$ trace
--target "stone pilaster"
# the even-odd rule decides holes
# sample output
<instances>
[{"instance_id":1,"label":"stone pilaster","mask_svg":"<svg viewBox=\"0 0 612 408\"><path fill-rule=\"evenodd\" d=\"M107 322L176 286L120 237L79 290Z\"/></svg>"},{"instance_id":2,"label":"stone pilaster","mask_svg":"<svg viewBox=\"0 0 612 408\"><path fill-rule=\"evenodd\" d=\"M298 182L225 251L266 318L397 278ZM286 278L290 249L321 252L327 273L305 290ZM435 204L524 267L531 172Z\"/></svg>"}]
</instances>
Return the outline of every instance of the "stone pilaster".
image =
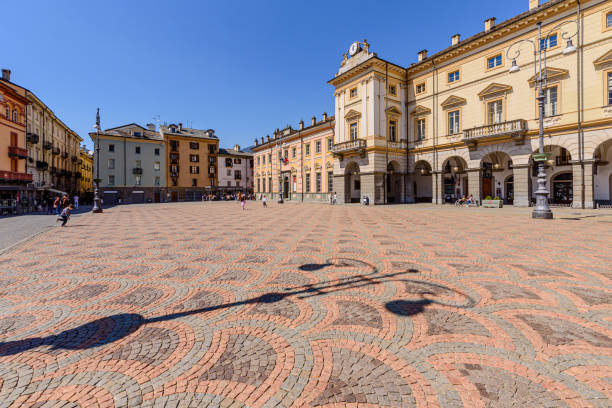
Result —
<instances>
[{"instance_id":1,"label":"stone pilaster","mask_svg":"<svg viewBox=\"0 0 612 408\"><path fill-rule=\"evenodd\" d=\"M468 175L468 193L472 195L476 201L480 204L482 199L481 194L480 168L473 169L467 169Z\"/></svg>"},{"instance_id":2,"label":"stone pilaster","mask_svg":"<svg viewBox=\"0 0 612 408\"><path fill-rule=\"evenodd\" d=\"M513 205L519 207L528 207L530 202L530 191L529 187L530 173L530 166L527 164L523 165L513 165L513 182L514 194Z\"/></svg>"},{"instance_id":3,"label":"stone pilaster","mask_svg":"<svg viewBox=\"0 0 612 408\"><path fill-rule=\"evenodd\" d=\"M405 186L406 192L405 197L406 203L414 203L415 199L413 187L413 180L414 174L412 173L408 173L405 177Z\"/></svg>"},{"instance_id":4,"label":"stone pilaster","mask_svg":"<svg viewBox=\"0 0 612 408\"><path fill-rule=\"evenodd\" d=\"M583 161L583 165L578 162L572 162L573 184L573 195L572 208L582 208L582 190L584 189L584 208L594 208L593 189L593 160ZM552 197L552 181L549 188ZM583 183L583 168L584 169L584 188Z\"/></svg>"},{"instance_id":5,"label":"stone pilaster","mask_svg":"<svg viewBox=\"0 0 612 408\"><path fill-rule=\"evenodd\" d=\"M346 203L345 190L345 176L343 175L334 175L334 182L333 180L334 191L336 192L337 198L337 202L338 204L342 204Z\"/></svg>"},{"instance_id":6,"label":"stone pilaster","mask_svg":"<svg viewBox=\"0 0 612 408\"><path fill-rule=\"evenodd\" d=\"M360 178L360 188L361 186L360 195L361 193L360 201L363 196L368 196L370 200L370 204L378 203L376 199L376 176L374 173L366 174L361 173Z\"/></svg>"},{"instance_id":7,"label":"stone pilaster","mask_svg":"<svg viewBox=\"0 0 612 408\"><path fill-rule=\"evenodd\" d=\"M440 205L444 203L443 200L443 191L444 187L443 182L443 177L442 173L438 172L432 172L432 203Z\"/></svg>"}]
</instances>

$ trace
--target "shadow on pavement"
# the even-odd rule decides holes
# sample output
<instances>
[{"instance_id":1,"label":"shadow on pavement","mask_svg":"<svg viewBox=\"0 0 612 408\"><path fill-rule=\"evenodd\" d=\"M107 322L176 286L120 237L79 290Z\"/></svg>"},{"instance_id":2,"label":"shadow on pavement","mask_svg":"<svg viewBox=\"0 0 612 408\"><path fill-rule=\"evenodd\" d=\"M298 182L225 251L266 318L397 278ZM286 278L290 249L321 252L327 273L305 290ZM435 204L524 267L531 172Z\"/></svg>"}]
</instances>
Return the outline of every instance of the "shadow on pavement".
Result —
<instances>
[{"instance_id":1,"label":"shadow on pavement","mask_svg":"<svg viewBox=\"0 0 612 408\"><path fill-rule=\"evenodd\" d=\"M422 290L417 293L421 297L427 295L435 295L436 289L457 292L450 288L424 281L398 278L403 274L419 272L413 269L379 275L376 267L363 261L345 258L334 258L323 264L310 264L302 265L301 270L321 270L326 268L363 267L370 269L370 273L363 274L291 288L284 288L285 292L272 292L242 301L217 305L145 319L141 314L125 313L104 317L54 335L0 343L0 356L14 355L41 346L51 346L51 349L81 350L105 345L121 339L136 331L145 324L166 321L188 316L255 303L266 304L275 303L293 295L301 299L350 289L396 281L407 282L431 288L432 290ZM415 300L396 300L385 303L385 309L399 316L410 316L422 312L427 305L440 302L427 298ZM465 294L461 293L468 300L465 306L453 306L467 308L476 303Z\"/></svg>"}]
</instances>

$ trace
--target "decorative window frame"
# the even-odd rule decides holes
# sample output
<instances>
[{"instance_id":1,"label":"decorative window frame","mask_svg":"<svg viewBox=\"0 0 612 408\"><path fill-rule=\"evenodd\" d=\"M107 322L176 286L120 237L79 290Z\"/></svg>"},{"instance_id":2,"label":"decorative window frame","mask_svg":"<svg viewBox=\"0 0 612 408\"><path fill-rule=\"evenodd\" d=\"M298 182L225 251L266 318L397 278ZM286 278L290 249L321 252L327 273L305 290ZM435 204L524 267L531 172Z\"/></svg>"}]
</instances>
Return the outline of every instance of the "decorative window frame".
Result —
<instances>
[{"instance_id":1,"label":"decorative window frame","mask_svg":"<svg viewBox=\"0 0 612 408\"><path fill-rule=\"evenodd\" d=\"M486 55L484 59L484 72L488 72L500 69L504 67L506 62L505 60L505 56L503 50L499 50L495 52L487 55ZM491 68L488 67L488 63L489 59L494 58L498 57L496 56L501 56L501 64L497 66L495 66Z\"/></svg>"},{"instance_id":2,"label":"decorative window frame","mask_svg":"<svg viewBox=\"0 0 612 408\"><path fill-rule=\"evenodd\" d=\"M496 102L502 102L502 118L501 123L502 123L507 121L507 101L505 96L498 96L500 97L487 99L483 100L485 105L484 114L485 115L483 124L484 123L487 125L493 125L496 123L489 123L489 119L488 114L489 104Z\"/></svg>"},{"instance_id":3,"label":"decorative window frame","mask_svg":"<svg viewBox=\"0 0 612 408\"><path fill-rule=\"evenodd\" d=\"M427 136L428 128L429 130L428 117L426 116L416 116L414 119L414 133L415 137L414 142L417 143L422 143L426 140L428 139ZM418 123L421 119L425 121L425 127L424 138L420 139L418 137Z\"/></svg>"},{"instance_id":4,"label":"decorative window frame","mask_svg":"<svg viewBox=\"0 0 612 408\"><path fill-rule=\"evenodd\" d=\"M611 14L612 14L612 7L610 7L603 10L602 11L602 32L604 32L612 30L612 26L608 27L607 26L607 16Z\"/></svg>"},{"instance_id":5,"label":"decorative window frame","mask_svg":"<svg viewBox=\"0 0 612 408\"><path fill-rule=\"evenodd\" d=\"M462 107L456 106L456 107L448 109L446 112L445 116L446 126L446 135L449 136L457 135L461 133L463 128L462 123L463 120ZM454 133L451 133L449 127L449 114L453 112L459 112L459 128L458 132Z\"/></svg>"},{"instance_id":6,"label":"decorative window frame","mask_svg":"<svg viewBox=\"0 0 612 408\"><path fill-rule=\"evenodd\" d=\"M349 100L357 99L359 96L359 91L358 86L353 86L355 87L350 87L349 90L348 94L349 96ZM355 91L355 95L353 97L352 92Z\"/></svg>"},{"instance_id":7,"label":"decorative window frame","mask_svg":"<svg viewBox=\"0 0 612 408\"><path fill-rule=\"evenodd\" d=\"M548 82L547 86L542 88L546 94L546 90L557 86L557 113L554 115L548 115L544 116L544 119L551 118L563 115L562 106L562 89L560 80L555 80L557 81L552 81ZM535 107L535 116L536 120L539 116L538 105L537 99L538 89L536 88L534 89Z\"/></svg>"},{"instance_id":8,"label":"decorative window frame","mask_svg":"<svg viewBox=\"0 0 612 408\"><path fill-rule=\"evenodd\" d=\"M449 69L449 70L445 72L446 84L449 85L453 85L458 83L462 81L463 77L462 69L460 67L458 68ZM451 74L456 72L460 73L459 74L459 79L451 82L449 80L450 73Z\"/></svg>"},{"instance_id":9,"label":"decorative window frame","mask_svg":"<svg viewBox=\"0 0 612 408\"><path fill-rule=\"evenodd\" d=\"M612 92L612 85L609 84L608 79L608 75L612 73L612 66L611 68L604 70L603 71L603 79L604 83L603 90L604 88L603 102L603 106L606 107L612 107L612 103L608 103L608 95L611 90Z\"/></svg>"},{"instance_id":10,"label":"decorative window frame","mask_svg":"<svg viewBox=\"0 0 612 408\"><path fill-rule=\"evenodd\" d=\"M414 89L415 95L421 95L426 93L427 91L426 81L420 81L422 82L415 83L415 87ZM422 85L423 86L423 90L420 92L418 91L418 87Z\"/></svg>"}]
</instances>

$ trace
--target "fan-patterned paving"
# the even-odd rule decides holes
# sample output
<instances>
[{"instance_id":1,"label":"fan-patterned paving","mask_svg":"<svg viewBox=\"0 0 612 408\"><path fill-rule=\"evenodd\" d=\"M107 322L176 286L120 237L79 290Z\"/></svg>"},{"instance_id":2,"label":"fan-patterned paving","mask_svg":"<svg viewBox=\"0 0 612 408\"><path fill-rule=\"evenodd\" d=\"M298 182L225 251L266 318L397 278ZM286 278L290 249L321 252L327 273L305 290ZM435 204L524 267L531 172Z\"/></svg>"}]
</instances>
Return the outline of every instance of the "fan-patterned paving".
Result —
<instances>
[{"instance_id":1,"label":"fan-patterned paving","mask_svg":"<svg viewBox=\"0 0 612 408\"><path fill-rule=\"evenodd\" d=\"M552 221L532 221L526 211L438 208L422 206L363 207L310 204L261 205L249 202L244 212L237 203L204 203L119 206L77 218L66 228L55 228L0 257L0 407L203 407L610 407L612 396L612 214L601 212L598 217L561 217Z\"/></svg>"}]
</instances>

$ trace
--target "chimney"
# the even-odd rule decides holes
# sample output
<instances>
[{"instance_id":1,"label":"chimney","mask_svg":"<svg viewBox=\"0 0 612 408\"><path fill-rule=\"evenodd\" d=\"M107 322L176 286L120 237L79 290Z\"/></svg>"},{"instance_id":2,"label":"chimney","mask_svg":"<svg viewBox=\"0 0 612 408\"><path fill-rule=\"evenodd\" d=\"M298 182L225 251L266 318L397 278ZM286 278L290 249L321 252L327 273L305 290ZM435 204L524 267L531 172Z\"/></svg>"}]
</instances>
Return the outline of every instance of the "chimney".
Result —
<instances>
[{"instance_id":1,"label":"chimney","mask_svg":"<svg viewBox=\"0 0 612 408\"><path fill-rule=\"evenodd\" d=\"M452 44L453 46L459 43L460 41L460 34L456 34L452 36Z\"/></svg>"},{"instance_id":2,"label":"chimney","mask_svg":"<svg viewBox=\"0 0 612 408\"><path fill-rule=\"evenodd\" d=\"M240 151L240 145L236 144L234 146L234 150L236 151Z\"/></svg>"},{"instance_id":3,"label":"chimney","mask_svg":"<svg viewBox=\"0 0 612 408\"><path fill-rule=\"evenodd\" d=\"M2 79L6 81L10 81L11 71L10 69L2 69Z\"/></svg>"},{"instance_id":4,"label":"chimney","mask_svg":"<svg viewBox=\"0 0 612 408\"><path fill-rule=\"evenodd\" d=\"M183 127L182 123L178 123L178 127L179 131L182 131Z\"/></svg>"},{"instance_id":5,"label":"chimney","mask_svg":"<svg viewBox=\"0 0 612 408\"><path fill-rule=\"evenodd\" d=\"M312 125L314 126L316 123L316 116L313 116L312 119Z\"/></svg>"},{"instance_id":6,"label":"chimney","mask_svg":"<svg viewBox=\"0 0 612 408\"><path fill-rule=\"evenodd\" d=\"M270 135L268 135L266 136L267 142L268 144L270 141Z\"/></svg>"},{"instance_id":7,"label":"chimney","mask_svg":"<svg viewBox=\"0 0 612 408\"><path fill-rule=\"evenodd\" d=\"M302 120L300 120L299 125L299 129L302 130L304 129L304 121Z\"/></svg>"},{"instance_id":8,"label":"chimney","mask_svg":"<svg viewBox=\"0 0 612 408\"><path fill-rule=\"evenodd\" d=\"M489 31L495 26L495 22L496 18L494 17L492 17L486 20L485 21L485 31Z\"/></svg>"},{"instance_id":9,"label":"chimney","mask_svg":"<svg viewBox=\"0 0 612 408\"><path fill-rule=\"evenodd\" d=\"M261 137L261 143L263 146L264 142L264 137Z\"/></svg>"},{"instance_id":10,"label":"chimney","mask_svg":"<svg viewBox=\"0 0 612 408\"><path fill-rule=\"evenodd\" d=\"M254 141L255 146L258 146L259 144L259 142L257 138L255 138Z\"/></svg>"},{"instance_id":11,"label":"chimney","mask_svg":"<svg viewBox=\"0 0 612 408\"><path fill-rule=\"evenodd\" d=\"M322 116L323 116L323 120L324 122L327 121L327 114L325 111Z\"/></svg>"},{"instance_id":12,"label":"chimney","mask_svg":"<svg viewBox=\"0 0 612 408\"><path fill-rule=\"evenodd\" d=\"M429 52L425 49L420 51L419 51L417 55L418 55L418 62L420 62L427 58L427 52Z\"/></svg>"},{"instance_id":13,"label":"chimney","mask_svg":"<svg viewBox=\"0 0 612 408\"><path fill-rule=\"evenodd\" d=\"M156 128L155 124L149 123L146 125L148 130L153 131L157 130L156 129Z\"/></svg>"},{"instance_id":14,"label":"chimney","mask_svg":"<svg viewBox=\"0 0 612 408\"><path fill-rule=\"evenodd\" d=\"M539 7L540 0L529 0L529 10L532 10L538 7Z\"/></svg>"}]
</instances>

